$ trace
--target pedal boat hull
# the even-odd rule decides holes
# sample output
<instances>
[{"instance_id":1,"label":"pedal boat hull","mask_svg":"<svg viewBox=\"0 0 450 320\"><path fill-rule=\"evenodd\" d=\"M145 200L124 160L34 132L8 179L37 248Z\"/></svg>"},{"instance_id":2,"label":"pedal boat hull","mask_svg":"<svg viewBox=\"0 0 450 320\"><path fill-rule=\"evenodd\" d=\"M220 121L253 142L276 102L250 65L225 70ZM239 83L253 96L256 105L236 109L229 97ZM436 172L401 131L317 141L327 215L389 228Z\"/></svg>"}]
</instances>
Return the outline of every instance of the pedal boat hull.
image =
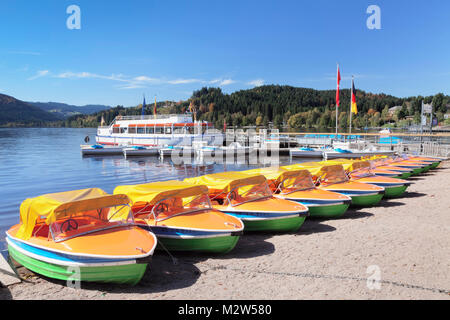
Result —
<instances>
[{"instance_id":1,"label":"pedal boat hull","mask_svg":"<svg viewBox=\"0 0 450 320\"><path fill-rule=\"evenodd\" d=\"M373 177L356 178L355 181L374 185L385 188L385 192L384 197L387 198L394 198L402 196L411 184L411 183L405 180L395 178L372 176Z\"/></svg>"},{"instance_id":2,"label":"pedal boat hull","mask_svg":"<svg viewBox=\"0 0 450 320\"><path fill-rule=\"evenodd\" d=\"M158 239L158 244L157 249L161 250L166 249L170 251L204 252L222 254L227 253L234 249L243 232L244 224L240 219L223 213L217 210L207 210L185 214L177 215L156 223L154 219L141 219L139 216L135 217L136 222L142 227L154 233Z\"/></svg>"},{"instance_id":3,"label":"pedal boat hull","mask_svg":"<svg viewBox=\"0 0 450 320\"><path fill-rule=\"evenodd\" d=\"M334 192L316 188L311 190L298 191L287 194L278 194L274 196L278 198L297 202L308 207L309 211L311 217L324 218L340 218L347 210L352 202L351 197Z\"/></svg>"},{"instance_id":4,"label":"pedal boat hull","mask_svg":"<svg viewBox=\"0 0 450 320\"><path fill-rule=\"evenodd\" d=\"M351 205L354 206L367 207L374 206L380 202L384 195L384 188L370 184L363 183L351 181L349 182L338 183L327 185L323 185L319 186L319 188L343 194L349 196L352 200Z\"/></svg>"},{"instance_id":5,"label":"pedal boat hull","mask_svg":"<svg viewBox=\"0 0 450 320\"><path fill-rule=\"evenodd\" d=\"M7 231L7 241L10 257L21 265L35 273L51 278L67 281L78 281L112 283L135 285L141 280L146 270L156 246L157 241L154 235L136 226L123 227L96 232L85 236L80 236L57 243L47 240L47 237L33 237L28 240L22 240L15 237L19 224Z\"/></svg>"},{"instance_id":6,"label":"pedal boat hull","mask_svg":"<svg viewBox=\"0 0 450 320\"><path fill-rule=\"evenodd\" d=\"M213 207L225 213L241 219L244 224L244 231L284 232L295 232L299 230L308 215L309 215L308 208L298 203L292 201L274 198L270 198L246 202L235 206L219 205L213 205Z\"/></svg>"}]
</instances>

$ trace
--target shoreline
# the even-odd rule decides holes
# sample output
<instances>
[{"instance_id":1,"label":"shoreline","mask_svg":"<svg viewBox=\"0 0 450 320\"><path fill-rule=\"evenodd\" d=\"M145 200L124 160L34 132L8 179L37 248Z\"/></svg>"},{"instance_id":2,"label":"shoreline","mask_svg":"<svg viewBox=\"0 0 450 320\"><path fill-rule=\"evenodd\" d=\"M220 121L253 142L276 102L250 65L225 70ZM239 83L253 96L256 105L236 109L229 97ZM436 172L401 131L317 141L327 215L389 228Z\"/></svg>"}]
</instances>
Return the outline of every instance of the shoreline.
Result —
<instances>
[{"instance_id":1,"label":"shoreline","mask_svg":"<svg viewBox=\"0 0 450 320\"><path fill-rule=\"evenodd\" d=\"M66 287L64 282L33 275L22 267L19 272L28 279L21 283L0 289L0 300L15 299L19 300L36 299L54 300L71 299L169 300L176 299L186 300L281 299L295 300L308 299L450 299L450 239L449 235L450 223L450 199L446 191L450 177L450 161L444 161L438 169L410 179L412 183L405 197L382 201L378 206L370 208L350 209L341 219L331 220L308 219L296 234L267 234L249 233L241 237L235 249L228 254L215 256L204 254L173 253L179 262L176 266L165 252L157 252L142 281L134 287L106 284L81 283L81 291ZM378 273L380 277L380 289L368 289L367 280Z\"/></svg>"}]
</instances>

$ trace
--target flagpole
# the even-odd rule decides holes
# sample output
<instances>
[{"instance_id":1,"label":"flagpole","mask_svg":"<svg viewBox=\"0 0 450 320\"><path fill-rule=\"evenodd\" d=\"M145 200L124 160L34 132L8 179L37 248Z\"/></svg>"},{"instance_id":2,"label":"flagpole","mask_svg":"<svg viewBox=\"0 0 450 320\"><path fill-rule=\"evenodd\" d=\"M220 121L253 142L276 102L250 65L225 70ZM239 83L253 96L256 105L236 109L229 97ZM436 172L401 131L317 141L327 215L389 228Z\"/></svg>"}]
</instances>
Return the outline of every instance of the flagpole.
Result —
<instances>
[{"instance_id":1,"label":"flagpole","mask_svg":"<svg viewBox=\"0 0 450 320\"><path fill-rule=\"evenodd\" d=\"M338 101L336 101L336 138L337 140L338 132ZM339 64L337 64L337 77L339 77ZM339 92L339 80L338 78L337 85L337 89Z\"/></svg>"},{"instance_id":2,"label":"flagpole","mask_svg":"<svg viewBox=\"0 0 450 320\"><path fill-rule=\"evenodd\" d=\"M352 129L352 104L353 88L354 77L352 74L352 84L351 88L350 103L350 121L349 132L351 135Z\"/></svg>"}]
</instances>

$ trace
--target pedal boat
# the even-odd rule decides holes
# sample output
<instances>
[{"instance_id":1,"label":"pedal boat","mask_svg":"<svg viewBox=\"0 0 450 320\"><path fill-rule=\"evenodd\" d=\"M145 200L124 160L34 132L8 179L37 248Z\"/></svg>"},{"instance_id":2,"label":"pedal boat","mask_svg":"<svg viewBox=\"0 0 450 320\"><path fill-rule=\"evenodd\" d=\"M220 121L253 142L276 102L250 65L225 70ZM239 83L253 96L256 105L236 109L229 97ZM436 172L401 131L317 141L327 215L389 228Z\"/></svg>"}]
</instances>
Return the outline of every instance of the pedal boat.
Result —
<instances>
[{"instance_id":1,"label":"pedal boat","mask_svg":"<svg viewBox=\"0 0 450 320\"><path fill-rule=\"evenodd\" d=\"M371 165L369 161L355 160L342 160L338 161L343 165L343 167L350 179L350 181L355 181L379 186L385 188L384 198L394 198L402 196L411 183L405 180L394 178L378 176L373 173L371 169Z\"/></svg>"},{"instance_id":2,"label":"pedal boat","mask_svg":"<svg viewBox=\"0 0 450 320\"><path fill-rule=\"evenodd\" d=\"M311 174L306 170L289 170L277 167L263 168L245 171L241 172L251 175L260 174L265 176L272 192L276 198L288 200L297 202L308 207L310 216L322 218L337 218L342 216L347 210L351 202L351 198L345 195L317 188L313 183Z\"/></svg>"},{"instance_id":3,"label":"pedal boat","mask_svg":"<svg viewBox=\"0 0 450 320\"><path fill-rule=\"evenodd\" d=\"M313 180L315 184L319 189L331 191L343 194L352 198L351 206L365 207L374 206L380 202L384 195L385 189L376 185L350 180L345 172L343 167L341 164L333 165L314 162L302 163L295 165L299 168L307 169L313 177ZM324 163L329 163L329 161L325 161Z\"/></svg>"},{"instance_id":4,"label":"pedal boat","mask_svg":"<svg viewBox=\"0 0 450 320\"><path fill-rule=\"evenodd\" d=\"M133 215L137 223L154 233L158 239L158 249L165 249L171 251L195 251L215 253L226 253L232 250L235 246L243 232L244 224L239 218L225 214L213 208L208 196L208 187L200 185L195 185L175 180L137 185L119 186L114 190L115 194L125 194L131 199Z\"/></svg>"},{"instance_id":5,"label":"pedal boat","mask_svg":"<svg viewBox=\"0 0 450 320\"><path fill-rule=\"evenodd\" d=\"M367 160L371 165L372 172L378 176L384 176L393 178L406 179L412 176L413 172L411 169L393 166L388 163L389 162L388 158L379 158L375 157Z\"/></svg>"},{"instance_id":6,"label":"pedal boat","mask_svg":"<svg viewBox=\"0 0 450 320\"><path fill-rule=\"evenodd\" d=\"M415 176L428 171L431 167L431 165L421 162L412 161L398 160L394 160L387 165L390 167L398 167L408 169L413 171L412 175Z\"/></svg>"},{"instance_id":7,"label":"pedal boat","mask_svg":"<svg viewBox=\"0 0 450 320\"><path fill-rule=\"evenodd\" d=\"M115 283L135 285L140 281L146 270L157 243L155 235L137 226L134 222L127 195L109 195L101 189L86 189L81 190L43 195L35 198L25 200L20 207L20 224L13 226L6 232L8 249L11 258L24 267L38 274L51 278L68 281L81 281Z\"/></svg>"},{"instance_id":8,"label":"pedal boat","mask_svg":"<svg viewBox=\"0 0 450 320\"><path fill-rule=\"evenodd\" d=\"M422 173L428 172L433 166L433 162L429 162L427 161L414 159L410 157L407 155L403 155L396 158L394 158L394 164L398 163L396 162L402 163L418 165L422 167Z\"/></svg>"},{"instance_id":9,"label":"pedal boat","mask_svg":"<svg viewBox=\"0 0 450 320\"><path fill-rule=\"evenodd\" d=\"M416 156L412 156L408 159L415 161L419 161L432 164L430 169L434 169L438 167L442 161L443 160L438 158L424 157Z\"/></svg>"},{"instance_id":10,"label":"pedal boat","mask_svg":"<svg viewBox=\"0 0 450 320\"><path fill-rule=\"evenodd\" d=\"M371 169L372 173L376 175L377 176L394 178L403 179L408 179L412 174L412 172L408 170L404 170L400 168L396 169L395 167L393 168L378 168L376 167Z\"/></svg>"},{"instance_id":11,"label":"pedal boat","mask_svg":"<svg viewBox=\"0 0 450 320\"><path fill-rule=\"evenodd\" d=\"M208 186L209 192L209 196L212 202L213 208L225 213L241 219L244 223L244 231L287 232L294 232L298 231L308 215L308 208L299 203L283 199L275 198L270 190L265 177L261 175L250 176L239 172L223 172L198 177L185 179L184 182Z\"/></svg>"}]
</instances>

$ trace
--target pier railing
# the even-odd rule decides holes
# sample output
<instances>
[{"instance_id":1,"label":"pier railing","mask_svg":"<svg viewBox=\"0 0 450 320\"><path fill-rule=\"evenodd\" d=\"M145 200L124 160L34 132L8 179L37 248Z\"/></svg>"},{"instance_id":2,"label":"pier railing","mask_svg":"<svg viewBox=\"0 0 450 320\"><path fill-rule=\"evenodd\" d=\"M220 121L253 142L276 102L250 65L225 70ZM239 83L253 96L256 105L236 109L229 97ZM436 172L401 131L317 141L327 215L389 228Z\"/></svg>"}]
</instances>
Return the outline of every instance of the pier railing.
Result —
<instances>
[{"instance_id":1,"label":"pier railing","mask_svg":"<svg viewBox=\"0 0 450 320\"><path fill-rule=\"evenodd\" d=\"M264 129L258 131L254 130L228 129L226 132L226 142L235 141L244 145L257 146L270 145L276 145L280 148L288 149L298 147L315 147L332 146L334 142L349 142L353 145L366 146L373 146L383 151L393 151L401 153L411 153L430 156L450 158L450 133L389 133L341 133L337 135L329 133L283 132L270 132Z\"/></svg>"}]
</instances>

